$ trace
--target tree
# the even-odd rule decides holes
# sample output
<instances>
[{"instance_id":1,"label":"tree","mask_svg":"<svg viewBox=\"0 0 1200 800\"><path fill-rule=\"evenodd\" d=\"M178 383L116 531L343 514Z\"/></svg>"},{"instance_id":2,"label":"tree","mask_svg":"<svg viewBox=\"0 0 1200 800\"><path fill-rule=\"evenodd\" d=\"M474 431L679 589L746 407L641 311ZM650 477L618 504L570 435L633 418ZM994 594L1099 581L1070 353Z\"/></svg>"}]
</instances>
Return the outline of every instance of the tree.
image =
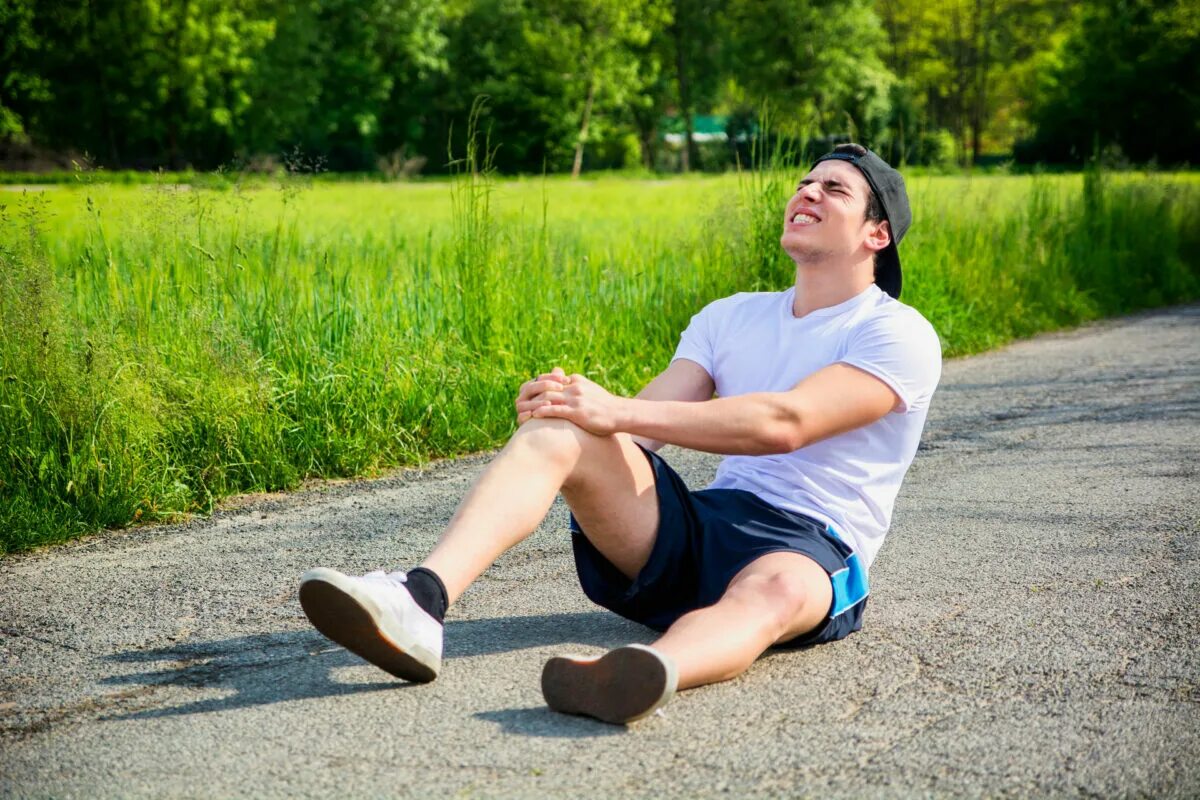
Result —
<instances>
[{"instance_id":1,"label":"tree","mask_svg":"<svg viewBox=\"0 0 1200 800\"><path fill-rule=\"evenodd\" d=\"M889 89L895 78L879 58L885 36L869 0L801 0L730 0L731 48L729 70L734 80L745 88L753 99L768 99L780 113L778 123L781 133L800 135L819 133L850 135L867 142L881 133L889 112Z\"/></svg>"},{"instance_id":2,"label":"tree","mask_svg":"<svg viewBox=\"0 0 1200 800\"><path fill-rule=\"evenodd\" d=\"M86 149L111 164L180 166L193 158L210 166L228 151L250 100L244 88L259 51L272 34L274 22L261 16L253 3L222 0L133 0L117 3L63 2L34 4L33 26L45 44L40 62L49 88L44 99L29 110L29 127L46 145Z\"/></svg>"},{"instance_id":3,"label":"tree","mask_svg":"<svg viewBox=\"0 0 1200 800\"><path fill-rule=\"evenodd\" d=\"M1195 163L1200 159L1200 68L1200 10L1190 0L1123 0L1119 2L1093 2L1080 8L1073 28L1057 55L1057 67L1049 71L1039 89L1033 116L1037 133L1018 152L1024 160L1082 161L1099 149L1115 147L1136 162Z\"/></svg>"},{"instance_id":4,"label":"tree","mask_svg":"<svg viewBox=\"0 0 1200 800\"><path fill-rule=\"evenodd\" d=\"M500 147L495 155L499 169L539 171L544 165L553 170L564 166L561 146L570 136L575 124L563 111L560 99L564 93L560 70L539 61L539 56L531 52L525 36L531 12L525 0L449 0L445 23L447 72L430 76L430 117L422 138L421 151L439 156L436 165L445 166L447 147L459 154L465 150L465 122L477 96L488 96L489 102L481 112L480 127Z\"/></svg>"},{"instance_id":5,"label":"tree","mask_svg":"<svg viewBox=\"0 0 1200 800\"><path fill-rule=\"evenodd\" d=\"M653 31L649 42L637 51L642 81L641 90L630 95L628 101L627 112L638 141L642 166L648 170L656 169L661 120L676 96L669 39L669 35L665 29L660 27Z\"/></svg>"},{"instance_id":6,"label":"tree","mask_svg":"<svg viewBox=\"0 0 1200 800\"><path fill-rule=\"evenodd\" d=\"M32 4L18 0L0 0L0 141L25 138L25 117L31 107L50 98L49 85L38 68L38 55L44 44L34 27L34 12Z\"/></svg>"},{"instance_id":7,"label":"tree","mask_svg":"<svg viewBox=\"0 0 1200 800\"><path fill-rule=\"evenodd\" d=\"M553 0L537 0L524 34L530 51L544 59L543 63L559 65L563 72L565 99L578 110L579 129L574 144L572 176L578 177L582 169L584 153L596 104L612 110L625 108L631 97L644 87L639 54L650 41L653 30L668 19L666 8L654 0L579 0L566 4Z\"/></svg>"},{"instance_id":8,"label":"tree","mask_svg":"<svg viewBox=\"0 0 1200 800\"><path fill-rule=\"evenodd\" d=\"M434 112L425 140L425 149L444 148L452 135L454 151L462 152L463 124L475 98L483 94L490 100L479 122L499 147L495 161L501 169L534 171L582 168L588 143L616 135L632 116L631 108L644 101L645 87L654 81L657 71L645 58L651 34L663 18L662 0L592 0L572 5L549 0L455 0L450 5L446 22L448 73L436 79L430 91Z\"/></svg>"},{"instance_id":9,"label":"tree","mask_svg":"<svg viewBox=\"0 0 1200 800\"><path fill-rule=\"evenodd\" d=\"M721 34L719 25L726 10L726 0L673 0L668 42L670 58L674 68L676 107L684 125L684 146L681 153L681 170L687 173L697 161L698 152L695 145L693 120L696 109L710 109L715 101L722 75L723 46L726 40Z\"/></svg>"},{"instance_id":10,"label":"tree","mask_svg":"<svg viewBox=\"0 0 1200 800\"><path fill-rule=\"evenodd\" d=\"M923 130L893 131L898 147L920 157L922 135L944 129L952 132L962 161L977 161L987 148L1007 148L1023 128L1026 116L1030 73L1056 45L1054 34L1069 14L1071 3L1061 0L880 0L877 5L888 41L882 56L901 83L902 105L911 105Z\"/></svg>"},{"instance_id":11,"label":"tree","mask_svg":"<svg viewBox=\"0 0 1200 800\"><path fill-rule=\"evenodd\" d=\"M415 0L272 0L272 16L279 20L276 35L262 53L252 85L253 110L245 135L250 152L281 152L297 147L313 156L322 156L333 169L373 169L377 153L412 146L422 138L429 76L445 71L445 37L441 30L446 7L442 3Z\"/></svg>"}]
</instances>

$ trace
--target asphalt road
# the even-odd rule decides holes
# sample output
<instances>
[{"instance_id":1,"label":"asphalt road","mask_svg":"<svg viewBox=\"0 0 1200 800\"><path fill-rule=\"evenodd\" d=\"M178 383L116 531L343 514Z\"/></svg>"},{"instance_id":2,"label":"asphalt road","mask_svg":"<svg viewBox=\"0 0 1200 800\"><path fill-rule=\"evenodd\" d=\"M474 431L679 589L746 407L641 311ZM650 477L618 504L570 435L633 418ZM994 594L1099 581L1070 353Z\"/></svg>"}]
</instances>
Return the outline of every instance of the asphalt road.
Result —
<instances>
[{"instance_id":1,"label":"asphalt road","mask_svg":"<svg viewBox=\"0 0 1200 800\"><path fill-rule=\"evenodd\" d=\"M1050 795L1200 796L1200 625L1198 611L1200 412L1200 305L1113 321L948 363L918 456L901 493L892 530L872 573L872 597L863 631L839 643L766 657L738 680L681 694L661 714L626 729L554 714L543 706L537 681L544 659L562 651L588 652L651 638L648 631L590 605L576 587L561 504L533 537L505 557L451 610L443 675L428 687L402 684L327 643L307 626L296 600L297 576L316 564L354 572L411 566L428 547L487 457L450 462L376 481L329 485L289 495L257 498L190 524L111 533L0 562L0 796L404 796L771 796ZM702 486L716 469L713 457L670 448L665 453L694 487Z\"/></svg>"}]
</instances>

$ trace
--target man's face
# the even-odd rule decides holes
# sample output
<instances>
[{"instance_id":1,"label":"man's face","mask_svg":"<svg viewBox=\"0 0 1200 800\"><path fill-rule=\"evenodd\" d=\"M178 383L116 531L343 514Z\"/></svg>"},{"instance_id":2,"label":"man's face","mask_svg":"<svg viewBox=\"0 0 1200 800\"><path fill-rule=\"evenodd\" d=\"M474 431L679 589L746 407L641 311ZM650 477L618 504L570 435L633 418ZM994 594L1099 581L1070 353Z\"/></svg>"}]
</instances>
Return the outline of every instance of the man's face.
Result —
<instances>
[{"instance_id":1,"label":"man's face","mask_svg":"<svg viewBox=\"0 0 1200 800\"><path fill-rule=\"evenodd\" d=\"M847 162L832 160L819 163L801 180L795 195L787 202L781 246L797 262L818 262L831 259L839 261L852 260L880 249L887 244L886 222L866 222L865 215L870 189L865 178L857 168Z\"/></svg>"}]
</instances>

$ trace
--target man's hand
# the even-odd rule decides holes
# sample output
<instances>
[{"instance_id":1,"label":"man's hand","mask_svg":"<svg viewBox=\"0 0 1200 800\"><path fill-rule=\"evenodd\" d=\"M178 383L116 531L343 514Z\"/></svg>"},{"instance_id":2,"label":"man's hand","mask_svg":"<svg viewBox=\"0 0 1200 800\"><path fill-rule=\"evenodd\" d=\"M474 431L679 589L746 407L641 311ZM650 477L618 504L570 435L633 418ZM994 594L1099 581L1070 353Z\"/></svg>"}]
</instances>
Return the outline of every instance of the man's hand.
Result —
<instances>
[{"instance_id":1,"label":"man's hand","mask_svg":"<svg viewBox=\"0 0 1200 800\"><path fill-rule=\"evenodd\" d=\"M523 424L532 418L534 410L551 402L543 396L548 392L561 392L565 389L568 379L564 371L556 366L551 372L542 374L536 378L523 384L520 388L515 404L518 426Z\"/></svg>"},{"instance_id":2,"label":"man's hand","mask_svg":"<svg viewBox=\"0 0 1200 800\"><path fill-rule=\"evenodd\" d=\"M620 411L625 398L614 396L599 385L578 374L560 377L561 389L548 389L528 402L532 407L531 418L557 418L566 419L596 435L605 436L619 431Z\"/></svg>"}]
</instances>

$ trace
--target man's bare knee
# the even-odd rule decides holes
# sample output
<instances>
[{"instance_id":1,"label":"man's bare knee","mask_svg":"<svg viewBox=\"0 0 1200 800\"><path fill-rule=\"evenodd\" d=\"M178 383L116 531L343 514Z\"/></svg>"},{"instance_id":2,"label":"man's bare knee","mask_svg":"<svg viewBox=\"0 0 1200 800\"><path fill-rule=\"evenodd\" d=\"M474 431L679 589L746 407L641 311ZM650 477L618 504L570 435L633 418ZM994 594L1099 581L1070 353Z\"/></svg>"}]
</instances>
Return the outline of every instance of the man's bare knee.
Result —
<instances>
[{"instance_id":1,"label":"man's bare knee","mask_svg":"<svg viewBox=\"0 0 1200 800\"><path fill-rule=\"evenodd\" d=\"M562 419L542 418L528 421L520 426L508 443L511 448L528 448L537 453L539 457L570 470L578 464L590 440L597 438L571 421Z\"/></svg>"},{"instance_id":2,"label":"man's bare knee","mask_svg":"<svg viewBox=\"0 0 1200 800\"><path fill-rule=\"evenodd\" d=\"M753 607L755 615L770 628L775 638L784 635L801 615L812 600L811 593L801 576L785 572L748 575L729 589L728 594Z\"/></svg>"}]
</instances>

